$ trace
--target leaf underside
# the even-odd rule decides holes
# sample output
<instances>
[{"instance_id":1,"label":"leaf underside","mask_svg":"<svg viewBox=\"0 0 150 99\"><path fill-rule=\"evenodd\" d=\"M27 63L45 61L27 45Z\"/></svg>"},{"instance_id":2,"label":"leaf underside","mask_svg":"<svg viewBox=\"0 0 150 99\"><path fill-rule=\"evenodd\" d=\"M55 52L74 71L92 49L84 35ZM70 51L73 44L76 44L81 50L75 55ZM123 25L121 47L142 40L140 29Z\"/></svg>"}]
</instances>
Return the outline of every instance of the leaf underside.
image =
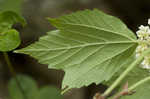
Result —
<instances>
[{"instance_id":1,"label":"leaf underside","mask_svg":"<svg viewBox=\"0 0 150 99\"><path fill-rule=\"evenodd\" d=\"M30 55L38 60L41 64L48 64L49 68L59 69L63 69L65 71L65 75L63 80L62 89L66 86L70 88L79 88L83 86L87 86L92 83L100 84L104 81L108 81L121 67L127 66L130 61L128 61L133 54L137 45L136 40L136 36L118 19L112 16L107 15L102 12L95 9L96 10L89 10L81 11L71 14L60 17L59 18L49 19L52 25L56 27L59 30L48 32L46 36L41 37L39 41L25 48L16 51L16 52Z\"/></svg>"}]
</instances>

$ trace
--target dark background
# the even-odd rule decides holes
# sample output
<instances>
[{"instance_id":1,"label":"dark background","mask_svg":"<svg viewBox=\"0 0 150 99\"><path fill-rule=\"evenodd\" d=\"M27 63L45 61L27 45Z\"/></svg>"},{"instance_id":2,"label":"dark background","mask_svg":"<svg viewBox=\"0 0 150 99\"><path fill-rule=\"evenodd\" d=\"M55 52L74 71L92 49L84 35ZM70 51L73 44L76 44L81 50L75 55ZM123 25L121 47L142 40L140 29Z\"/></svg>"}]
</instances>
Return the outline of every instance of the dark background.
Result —
<instances>
[{"instance_id":1,"label":"dark background","mask_svg":"<svg viewBox=\"0 0 150 99\"><path fill-rule=\"evenodd\" d=\"M103 11L104 12L117 17L121 19L131 30L135 33L138 28L141 24L147 24L148 17L149 19L150 17L150 0L24 0L24 2L22 5L22 11L23 15L27 21L28 25L27 26L23 28L19 26L18 25L14 26L20 33L22 41L22 43L18 49L21 48L25 47L34 42L37 41L40 36L44 35L49 31L54 29L46 19L46 17L55 17L59 16L79 10L90 9L96 8ZM12 62L15 69L18 74L23 74L28 75L34 78L37 82L39 86L49 85L53 85L59 88L61 87L61 82L63 78L64 72L60 70L52 70L47 68L47 65L43 65L39 64L36 60L26 55L16 54L9 52L10 57ZM97 85L93 84L88 87L84 87L80 89L74 89L65 94L65 98L68 99L91 99L95 92L100 91L102 92L107 87L103 85ZM0 53L0 99L5 99L8 93L7 92L7 84L11 77L12 77L3 58L2 53Z\"/></svg>"}]
</instances>

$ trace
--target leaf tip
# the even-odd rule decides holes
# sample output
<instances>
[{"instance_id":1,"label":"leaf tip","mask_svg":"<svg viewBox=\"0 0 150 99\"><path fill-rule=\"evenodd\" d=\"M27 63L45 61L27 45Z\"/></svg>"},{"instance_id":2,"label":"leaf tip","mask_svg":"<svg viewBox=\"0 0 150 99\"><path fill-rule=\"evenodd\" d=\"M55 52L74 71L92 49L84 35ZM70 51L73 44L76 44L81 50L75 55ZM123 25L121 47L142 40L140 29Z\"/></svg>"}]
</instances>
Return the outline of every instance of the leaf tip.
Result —
<instances>
[{"instance_id":1,"label":"leaf tip","mask_svg":"<svg viewBox=\"0 0 150 99\"><path fill-rule=\"evenodd\" d=\"M47 18L50 23L54 26L56 27L56 25L57 25L59 20L55 18L49 18L51 17Z\"/></svg>"}]
</instances>

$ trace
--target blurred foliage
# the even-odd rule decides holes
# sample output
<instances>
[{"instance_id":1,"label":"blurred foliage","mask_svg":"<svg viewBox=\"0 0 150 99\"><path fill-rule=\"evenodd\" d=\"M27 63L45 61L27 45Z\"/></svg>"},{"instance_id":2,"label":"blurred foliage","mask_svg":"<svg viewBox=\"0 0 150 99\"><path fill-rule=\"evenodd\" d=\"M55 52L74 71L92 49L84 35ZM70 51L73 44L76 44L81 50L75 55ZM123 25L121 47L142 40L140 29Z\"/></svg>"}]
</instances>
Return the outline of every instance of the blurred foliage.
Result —
<instances>
[{"instance_id":1,"label":"blurred foliage","mask_svg":"<svg viewBox=\"0 0 150 99\"><path fill-rule=\"evenodd\" d=\"M21 14L21 5L23 1L24 0L0 0L0 11L13 11L17 13Z\"/></svg>"},{"instance_id":2,"label":"blurred foliage","mask_svg":"<svg viewBox=\"0 0 150 99\"><path fill-rule=\"evenodd\" d=\"M38 88L35 81L31 78L27 76L23 75L19 75L15 78L11 79L11 81L10 81L8 86L9 94L9 96L10 94L9 99L63 99L61 95L59 90L51 86L46 86L42 88L38 89Z\"/></svg>"}]
</instances>

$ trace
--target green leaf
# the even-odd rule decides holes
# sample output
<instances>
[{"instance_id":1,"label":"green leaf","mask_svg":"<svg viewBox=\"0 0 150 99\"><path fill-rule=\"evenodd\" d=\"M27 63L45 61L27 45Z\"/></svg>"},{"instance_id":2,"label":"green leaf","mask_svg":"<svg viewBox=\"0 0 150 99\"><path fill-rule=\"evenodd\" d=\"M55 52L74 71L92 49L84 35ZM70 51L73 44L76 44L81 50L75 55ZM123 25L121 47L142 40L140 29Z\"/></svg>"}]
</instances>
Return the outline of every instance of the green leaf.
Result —
<instances>
[{"instance_id":1,"label":"green leaf","mask_svg":"<svg viewBox=\"0 0 150 99\"><path fill-rule=\"evenodd\" d=\"M0 11L13 11L19 14L21 13L21 8L23 1L24 0L0 0Z\"/></svg>"},{"instance_id":2,"label":"green leaf","mask_svg":"<svg viewBox=\"0 0 150 99\"><path fill-rule=\"evenodd\" d=\"M26 24L26 22L24 18L16 13L12 11L4 11L6 12L1 12L0 15L0 27L1 25L2 24L7 23L10 29L12 26L13 25L17 23L21 23L24 27ZM6 24L6 26L7 26L7 25Z\"/></svg>"},{"instance_id":3,"label":"green leaf","mask_svg":"<svg viewBox=\"0 0 150 99\"><path fill-rule=\"evenodd\" d=\"M0 13L0 51L4 52L13 50L13 49L17 48L20 44L21 41L20 40L19 34L18 31L17 31L14 29L12 29L13 24L20 23L24 26L26 25L26 23L24 19L20 16L14 12L10 11L8 11Z\"/></svg>"},{"instance_id":4,"label":"green leaf","mask_svg":"<svg viewBox=\"0 0 150 99\"><path fill-rule=\"evenodd\" d=\"M114 17L105 14L97 10L89 11L91 10L84 10L86 11L81 11L54 19L50 19L51 24L52 24L60 30L49 32L45 37L41 37L39 41L23 49L17 51L15 52L21 53L28 54L35 58L39 60L40 63L44 64L48 64L49 68L62 69L66 72L63 80L62 89L66 86L69 88L75 88L73 87L79 88L83 86L87 86L92 83L100 84L104 81L108 81L120 68L125 66L128 62L129 57L133 54L137 45L136 36L118 19Z\"/></svg>"},{"instance_id":5,"label":"green leaf","mask_svg":"<svg viewBox=\"0 0 150 99\"><path fill-rule=\"evenodd\" d=\"M20 39L19 34L16 30L12 29L10 30L9 30L3 33L0 33L0 51L5 52L6 51L10 51L14 49L20 45Z\"/></svg>"},{"instance_id":6,"label":"green leaf","mask_svg":"<svg viewBox=\"0 0 150 99\"><path fill-rule=\"evenodd\" d=\"M36 99L63 99L60 93L61 93L60 90L56 89L57 88L46 86L48 87L45 87L41 89L40 90L38 95Z\"/></svg>"},{"instance_id":7,"label":"green leaf","mask_svg":"<svg viewBox=\"0 0 150 99\"><path fill-rule=\"evenodd\" d=\"M31 78L27 76L20 75L18 76L17 77L17 83L15 78L14 78L9 82L8 87L10 98L11 99L33 99L33 97L35 97L37 93L38 89L36 85L36 82Z\"/></svg>"},{"instance_id":8,"label":"green leaf","mask_svg":"<svg viewBox=\"0 0 150 99\"><path fill-rule=\"evenodd\" d=\"M60 94L60 90L57 89L53 87L49 86L44 87L40 89L38 89L35 81L31 78L27 76L21 75L19 75L15 78L14 78L9 82L8 87L10 97L8 98L13 99L63 99L62 95Z\"/></svg>"}]
</instances>

